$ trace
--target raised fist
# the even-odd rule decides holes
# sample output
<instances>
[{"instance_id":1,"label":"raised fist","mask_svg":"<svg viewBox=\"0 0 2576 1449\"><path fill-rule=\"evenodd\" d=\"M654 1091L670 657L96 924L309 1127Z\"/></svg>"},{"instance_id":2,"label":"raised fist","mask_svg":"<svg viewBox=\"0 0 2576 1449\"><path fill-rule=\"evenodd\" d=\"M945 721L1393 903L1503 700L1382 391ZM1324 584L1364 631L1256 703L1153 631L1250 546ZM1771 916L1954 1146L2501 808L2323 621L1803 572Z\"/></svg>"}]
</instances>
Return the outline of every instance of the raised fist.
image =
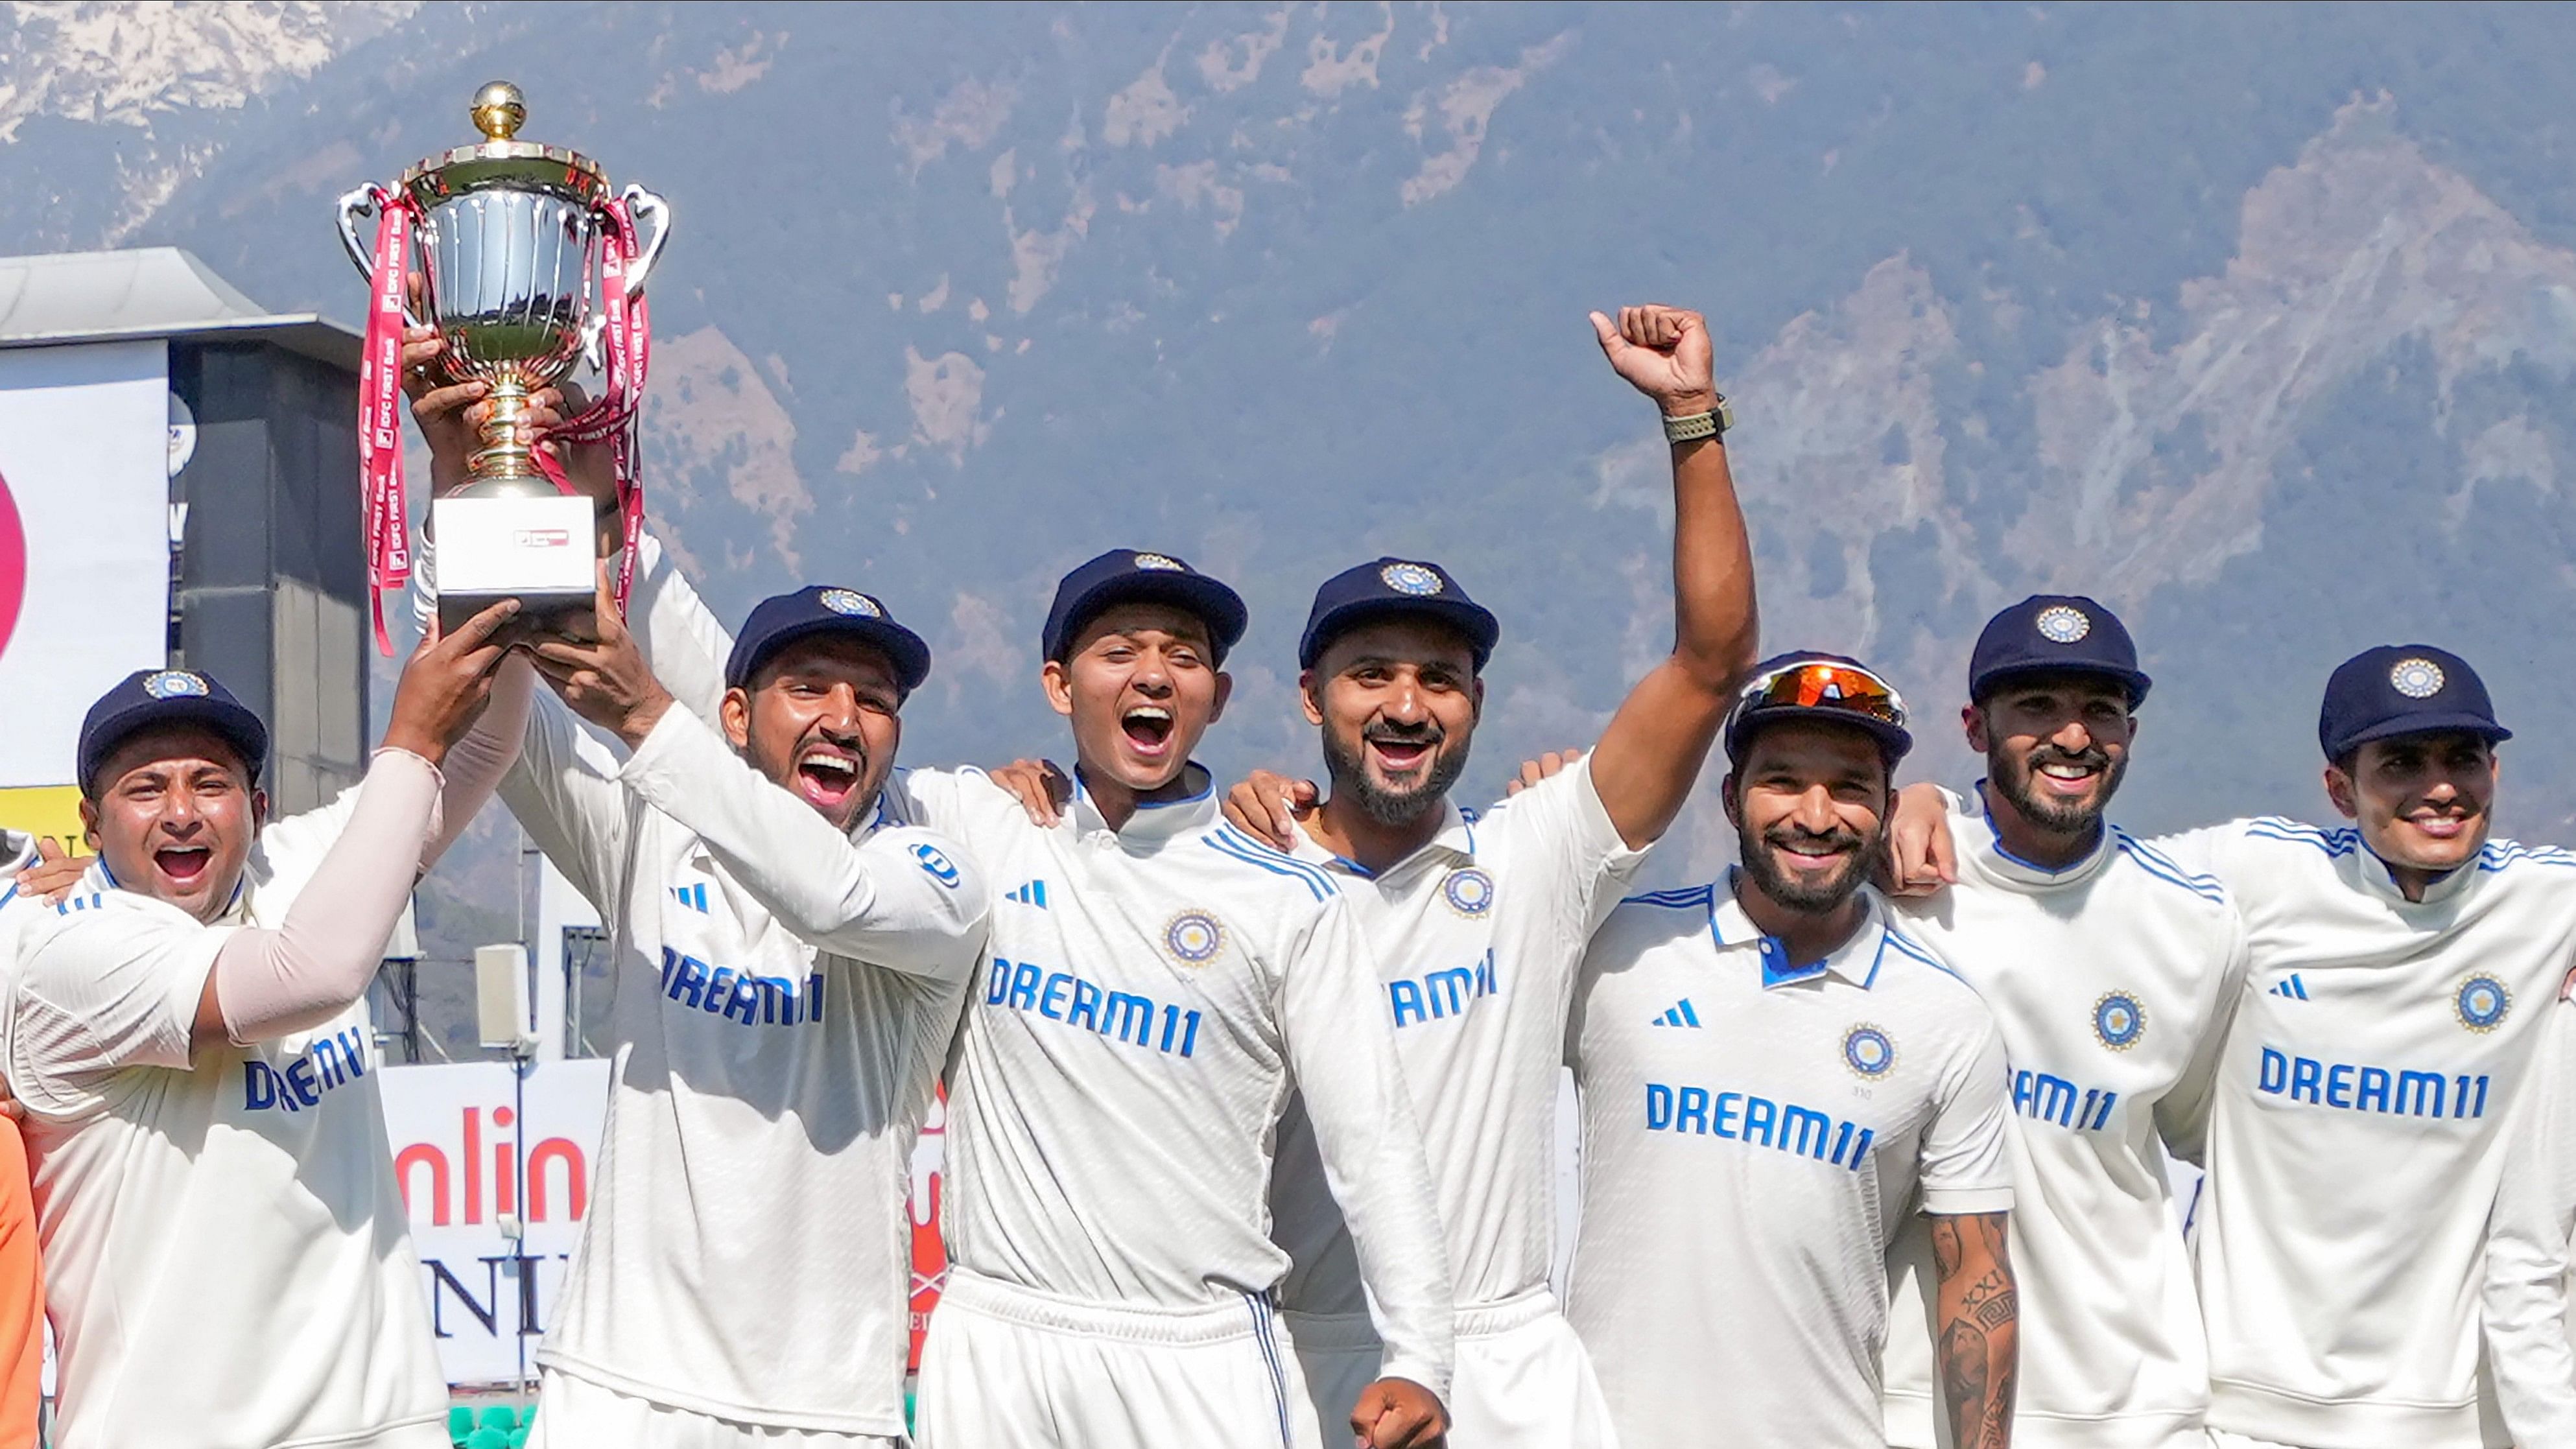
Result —
<instances>
[{"instance_id":1,"label":"raised fist","mask_svg":"<svg viewBox=\"0 0 2576 1449\"><path fill-rule=\"evenodd\" d=\"M1666 417L1689 416L1713 410L1717 404L1711 344L1704 319L1698 312L1658 305L1621 307L1616 323L1600 312L1590 314L1601 347L1619 376L1656 401Z\"/></svg>"}]
</instances>

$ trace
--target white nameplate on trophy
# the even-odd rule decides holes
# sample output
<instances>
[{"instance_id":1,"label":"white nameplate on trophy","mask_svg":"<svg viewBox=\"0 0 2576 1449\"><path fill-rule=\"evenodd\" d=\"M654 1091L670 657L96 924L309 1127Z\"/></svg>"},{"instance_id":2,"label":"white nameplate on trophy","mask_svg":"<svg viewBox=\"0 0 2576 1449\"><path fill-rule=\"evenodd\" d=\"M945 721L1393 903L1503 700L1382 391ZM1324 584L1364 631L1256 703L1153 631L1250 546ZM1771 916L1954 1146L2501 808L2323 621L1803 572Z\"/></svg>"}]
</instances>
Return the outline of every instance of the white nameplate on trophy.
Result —
<instances>
[{"instance_id":1,"label":"white nameplate on trophy","mask_svg":"<svg viewBox=\"0 0 2576 1449\"><path fill-rule=\"evenodd\" d=\"M524 619L532 625L546 616L589 608L596 596L595 506L584 496L435 499L431 508L442 629L453 629L502 598L521 599Z\"/></svg>"}]
</instances>

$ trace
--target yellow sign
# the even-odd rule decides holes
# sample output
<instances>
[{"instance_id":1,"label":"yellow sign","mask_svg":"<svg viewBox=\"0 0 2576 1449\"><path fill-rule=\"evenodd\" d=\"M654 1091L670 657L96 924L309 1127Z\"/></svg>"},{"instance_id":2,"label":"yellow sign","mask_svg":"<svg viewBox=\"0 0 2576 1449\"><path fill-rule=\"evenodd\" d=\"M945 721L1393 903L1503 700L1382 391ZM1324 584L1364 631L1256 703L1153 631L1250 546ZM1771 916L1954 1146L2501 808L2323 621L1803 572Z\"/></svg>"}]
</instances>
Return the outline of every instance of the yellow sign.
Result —
<instances>
[{"instance_id":1,"label":"yellow sign","mask_svg":"<svg viewBox=\"0 0 2576 1449\"><path fill-rule=\"evenodd\" d=\"M51 838L73 855L89 854L79 813L80 791L76 786L0 788L0 827Z\"/></svg>"}]
</instances>

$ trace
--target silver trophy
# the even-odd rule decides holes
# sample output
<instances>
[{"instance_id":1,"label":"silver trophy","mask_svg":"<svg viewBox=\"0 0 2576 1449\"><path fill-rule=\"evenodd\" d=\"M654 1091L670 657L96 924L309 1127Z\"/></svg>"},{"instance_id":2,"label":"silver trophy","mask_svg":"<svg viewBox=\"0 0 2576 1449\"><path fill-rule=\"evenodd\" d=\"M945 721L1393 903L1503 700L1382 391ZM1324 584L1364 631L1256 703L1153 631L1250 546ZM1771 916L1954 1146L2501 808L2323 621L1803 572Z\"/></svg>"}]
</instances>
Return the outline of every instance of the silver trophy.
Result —
<instances>
[{"instance_id":1,"label":"silver trophy","mask_svg":"<svg viewBox=\"0 0 2576 1449\"><path fill-rule=\"evenodd\" d=\"M436 540L442 627L451 628L501 598L518 597L531 620L591 603L598 550L597 504L565 493L537 470L526 412L530 395L566 379L586 357L597 363L605 324L603 250L641 239L630 255L621 249L623 299L637 299L669 232L669 205L635 184L616 196L598 164L574 151L514 139L527 111L518 87L497 80L475 93L471 115L486 139L422 161L403 173L392 192L364 185L339 198L340 235L359 271L374 282L375 260L359 236L358 220L386 205L406 207L414 218L407 264L424 279L419 306L447 343L439 362L450 381L485 380L491 409L462 485L432 499L430 528ZM625 228L612 213L613 195L631 220Z\"/></svg>"}]
</instances>

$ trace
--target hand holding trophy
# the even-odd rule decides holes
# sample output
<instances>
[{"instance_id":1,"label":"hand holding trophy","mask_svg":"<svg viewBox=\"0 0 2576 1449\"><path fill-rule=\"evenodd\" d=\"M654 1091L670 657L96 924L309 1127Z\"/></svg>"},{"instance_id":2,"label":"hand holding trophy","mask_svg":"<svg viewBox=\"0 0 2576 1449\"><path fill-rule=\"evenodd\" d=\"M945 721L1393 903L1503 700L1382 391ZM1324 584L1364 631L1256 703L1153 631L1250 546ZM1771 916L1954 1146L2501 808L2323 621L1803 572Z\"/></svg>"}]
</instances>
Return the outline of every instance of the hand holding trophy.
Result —
<instances>
[{"instance_id":1,"label":"hand holding trophy","mask_svg":"<svg viewBox=\"0 0 2576 1449\"><path fill-rule=\"evenodd\" d=\"M670 231L668 203L637 185L614 195L598 164L576 152L514 139L527 111L517 86L497 81L477 91L471 113L485 140L415 164L390 189L368 183L339 198L340 236L372 290L360 387L360 438L370 579L379 647L389 649L381 593L409 581L402 461L402 352L409 278L418 276L420 313L444 344L434 362L447 380L486 382L490 406L462 483L432 500L430 529L438 541L441 626L451 629L503 597L522 600L522 616L537 623L586 610L594 597L593 504L567 482L530 425L530 397L565 380L586 355L600 360L606 377L600 399L547 434L570 442L610 442L626 550L615 593L622 608L642 513L633 435L650 355L644 282ZM378 224L373 248L360 242L357 219L372 212ZM653 223L649 237L638 234L638 217Z\"/></svg>"}]
</instances>

